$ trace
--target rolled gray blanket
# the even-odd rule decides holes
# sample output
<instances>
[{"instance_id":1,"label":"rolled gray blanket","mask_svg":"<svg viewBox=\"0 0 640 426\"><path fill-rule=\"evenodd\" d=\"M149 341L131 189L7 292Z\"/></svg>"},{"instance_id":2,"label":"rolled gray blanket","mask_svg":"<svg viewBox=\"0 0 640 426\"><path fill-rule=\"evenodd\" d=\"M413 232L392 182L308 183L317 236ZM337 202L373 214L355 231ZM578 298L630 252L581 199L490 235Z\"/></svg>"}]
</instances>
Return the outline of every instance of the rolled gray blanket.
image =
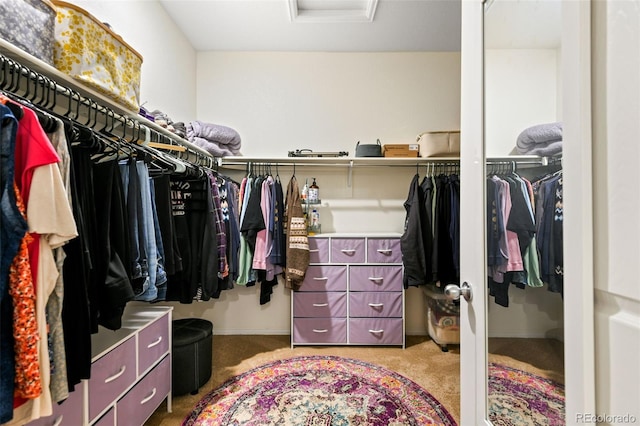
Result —
<instances>
[{"instance_id":1,"label":"rolled gray blanket","mask_svg":"<svg viewBox=\"0 0 640 426\"><path fill-rule=\"evenodd\" d=\"M192 121L187 126L187 139L192 142L197 144L204 144L207 142L217 145L221 152L229 152L233 155L237 155L241 147L241 138L237 131L229 127L198 121ZM216 150L214 147L210 149ZM203 145L201 147L206 149Z\"/></svg>"},{"instance_id":2,"label":"rolled gray blanket","mask_svg":"<svg viewBox=\"0 0 640 426\"><path fill-rule=\"evenodd\" d=\"M553 155L562 152L562 122L555 122L532 126L522 131L517 138L516 147L517 151L521 154L536 155Z\"/></svg>"}]
</instances>

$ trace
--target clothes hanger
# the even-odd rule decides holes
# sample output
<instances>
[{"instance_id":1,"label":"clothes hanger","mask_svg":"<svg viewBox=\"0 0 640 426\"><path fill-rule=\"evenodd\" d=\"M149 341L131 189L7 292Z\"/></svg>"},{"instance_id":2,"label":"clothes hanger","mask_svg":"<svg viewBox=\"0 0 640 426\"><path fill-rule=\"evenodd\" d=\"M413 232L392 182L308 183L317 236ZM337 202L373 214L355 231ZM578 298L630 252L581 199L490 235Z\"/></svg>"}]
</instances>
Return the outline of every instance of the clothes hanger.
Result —
<instances>
[{"instance_id":1,"label":"clothes hanger","mask_svg":"<svg viewBox=\"0 0 640 426\"><path fill-rule=\"evenodd\" d=\"M2 93L0 93L0 102L7 107L18 121L20 121L24 115L24 112L21 105L20 105L9 98Z\"/></svg>"}]
</instances>

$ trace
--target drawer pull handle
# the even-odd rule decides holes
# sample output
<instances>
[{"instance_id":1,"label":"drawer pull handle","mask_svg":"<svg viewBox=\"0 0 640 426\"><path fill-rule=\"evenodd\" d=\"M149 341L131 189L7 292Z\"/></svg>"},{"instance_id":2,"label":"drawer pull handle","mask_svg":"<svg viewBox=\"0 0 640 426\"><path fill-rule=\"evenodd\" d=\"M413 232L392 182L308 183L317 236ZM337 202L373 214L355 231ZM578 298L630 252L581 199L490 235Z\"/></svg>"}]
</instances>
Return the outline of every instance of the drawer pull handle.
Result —
<instances>
[{"instance_id":1,"label":"drawer pull handle","mask_svg":"<svg viewBox=\"0 0 640 426\"><path fill-rule=\"evenodd\" d=\"M148 345L147 348L151 348L159 344L162 340L162 336L159 336L156 341L153 342Z\"/></svg>"},{"instance_id":2,"label":"drawer pull handle","mask_svg":"<svg viewBox=\"0 0 640 426\"><path fill-rule=\"evenodd\" d=\"M341 249L341 252L347 254L351 254L355 252L357 250L353 249Z\"/></svg>"},{"instance_id":3,"label":"drawer pull handle","mask_svg":"<svg viewBox=\"0 0 640 426\"><path fill-rule=\"evenodd\" d=\"M378 249L377 252L380 253L390 253L393 251L390 249Z\"/></svg>"},{"instance_id":4,"label":"drawer pull handle","mask_svg":"<svg viewBox=\"0 0 640 426\"><path fill-rule=\"evenodd\" d=\"M384 279L384 277L369 277L368 279L372 281L380 281Z\"/></svg>"},{"instance_id":5,"label":"drawer pull handle","mask_svg":"<svg viewBox=\"0 0 640 426\"><path fill-rule=\"evenodd\" d=\"M63 416L64 415L62 415L58 417L53 424L53 426L60 426L62 424Z\"/></svg>"},{"instance_id":6,"label":"drawer pull handle","mask_svg":"<svg viewBox=\"0 0 640 426\"><path fill-rule=\"evenodd\" d=\"M370 328L369 332L372 333L379 334L384 332L384 329L376 330L371 330Z\"/></svg>"},{"instance_id":7,"label":"drawer pull handle","mask_svg":"<svg viewBox=\"0 0 640 426\"><path fill-rule=\"evenodd\" d=\"M328 329L313 329L313 332L316 333L324 333L328 332Z\"/></svg>"},{"instance_id":8,"label":"drawer pull handle","mask_svg":"<svg viewBox=\"0 0 640 426\"><path fill-rule=\"evenodd\" d=\"M368 305L371 307L382 307L385 305L382 303L369 303Z\"/></svg>"},{"instance_id":9,"label":"drawer pull handle","mask_svg":"<svg viewBox=\"0 0 640 426\"><path fill-rule=\"evenodd\" d=\"M151 394L147 397L140 401L141 406L142 405L146 403L152 399L155 395L157 390L156 390L155 386L152 390Z\"/></svg>"},{"instance_id":10,"label":"drawer pull handle","mask_svg":"<svg viewBox=\"0 0 640 426\"><path fill-rule=\"evenodd\" d=\"M319 249L309 249L309 252L312 253L316 253L320 251Z\"/></svg>"},{"instance_id":11,"label":"drawer pull handle","mask_svg":"<svg viewBox=\"0 0 640 426\"><path fill-rule=\"evenodd\" d=\"M324 307L328 306L328 303L314 303L313 306L316 307Z\"/></svg>"},{"instance_id":12,"label":"drawer pull handle","mask_svg":"<svg viewBox=\"0 0 640 426\"><path fill-rule=\"evenodd\" d=\"M324 281L328 280L328 277L313 277L313 280Z\"/></svg>"},{"instance_id":13,"label":"drawer pull handle","mask_svg":"<svg viewBox=\"0 0 640 426\"><path fill-rule=\"evenodd\" d=\"M109 383L115 380L124 374L124 373L126 369L126 365L122 365L124 366L121 366L120 371L114 375L105 379L104 382L105 383Z\"/></svg>"}]
</instances>

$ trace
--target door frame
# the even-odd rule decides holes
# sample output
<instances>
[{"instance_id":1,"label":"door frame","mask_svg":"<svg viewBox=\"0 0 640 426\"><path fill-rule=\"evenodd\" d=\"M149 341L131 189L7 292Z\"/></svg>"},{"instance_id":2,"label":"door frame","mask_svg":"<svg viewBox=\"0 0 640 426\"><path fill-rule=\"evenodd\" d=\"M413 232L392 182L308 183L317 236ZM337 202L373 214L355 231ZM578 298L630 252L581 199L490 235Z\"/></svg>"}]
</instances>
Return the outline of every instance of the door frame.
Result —
<instances>
[{"instance_id":1,"label":"door frame","mask_svg":"<svg viewBox=\"0 0 640 426\"><path fill-rule=\"evenodd\" d=\"M564 336L566 424L577 424L577 413L595 413L594 305L593 216L591 107L591 3L579 1L562 3L562 115L564 124L563 139L564 219L563 223L564 241L572 242L564 245L565 300L571 302L564 304ZM461 298L460 309L461 334L460 381L460 409L462 425L489 425L487 411L487 341L486 318L487 305L486 270L486 219L484 117L484 0L463 0L461 6L461 203L460 229L462 240L460 259L460 281L471 283L473 295L470 303Z\"/></svg>"},{"instance_id":2,"label":"door frame","mask_svg":"<svg viewBox=\"0 0 640 426\"><path fill-rule=\"evenodd\" d=\"M487 310L486 261L486 201L484 123L484 3L480 0L463 0L461 6L461 107L460 206L460 230L461 240L465 243L460 245L460 283L468 282L472 288L472 299L468 303L464 298L460 297L460 407L460 425L478 425L487 424L487 348L486 315Z\"/></svg>"}]
</instances>

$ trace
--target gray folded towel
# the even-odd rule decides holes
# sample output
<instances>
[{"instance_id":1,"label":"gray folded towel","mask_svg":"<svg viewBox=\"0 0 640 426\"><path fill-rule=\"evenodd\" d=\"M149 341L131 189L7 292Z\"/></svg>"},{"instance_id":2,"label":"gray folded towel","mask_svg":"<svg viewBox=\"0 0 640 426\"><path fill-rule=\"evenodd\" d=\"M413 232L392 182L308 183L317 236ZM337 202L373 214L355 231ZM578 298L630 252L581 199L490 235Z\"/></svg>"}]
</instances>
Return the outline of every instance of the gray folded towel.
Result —
<instances>
[{"instance_id":1,"label":"gray folded towel","mask_svg":"<svg viewBox=\"0 0 640 426\"><path fill-rule=\"evenodd\" d=\"M554 155L562 152L562 122L555 122L532 126L522 131L517 138L516 147L518 153L530 155L541 155L545 156Z\"/></svg>"},{"instance_id":2,"label":"gray folded towel","mask_svg":"<svg viewBox=\"0 0 640 426\"><path fill-rule=\"evenodd\" d=\"M241 138L237 131L229 127L198 121L192 121L187 126L187 139L193 143L207 150L214 155L219 156L219 153L226 153L223 155L238 155L241 147Z\"/></svg>"}]
</instances>

